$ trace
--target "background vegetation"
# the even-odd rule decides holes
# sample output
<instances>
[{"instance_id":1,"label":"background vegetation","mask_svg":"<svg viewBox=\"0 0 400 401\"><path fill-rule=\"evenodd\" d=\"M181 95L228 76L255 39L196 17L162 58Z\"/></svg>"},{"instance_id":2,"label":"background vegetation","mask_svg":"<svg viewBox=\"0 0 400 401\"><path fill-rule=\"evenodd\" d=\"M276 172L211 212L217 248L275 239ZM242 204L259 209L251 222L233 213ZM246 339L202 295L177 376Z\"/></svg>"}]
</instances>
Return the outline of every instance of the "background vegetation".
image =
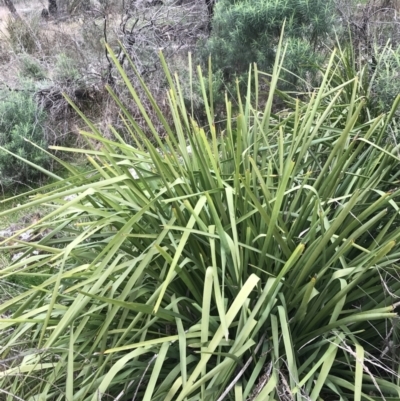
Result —
<instances>
[{"instance_id":1,"label":"background vegetation","mask_svg":"<svg viewBox=\"0 0 400 401\"><path fill-rule=\"evenodd\" d=\"M49 156L31 143L32 142L41 147L46 147L47 144L43 134L43 125L45 116L32 97L28 83L25 90L18 91L4 91L0 92L0 138L0 181L3 190L8 189L17 183L31 183L40 176L40 172L35 168L33 168L23 160L14 157L12 153L22 158L29 158L31 162L36 165L44 167L49 164Z\"/></svg>"},{"instance_id":2,"label":"background vegetation","mask_svg":"<svg viewBox=\"0 0 400 401\"><path fill-rule=\"evenodd\" d=\"M333 30L338 18L334 11L334 1L302 0L266 1L262 0L250 1L246 0L240 1L223 0L216 3L212 25L212 31L203 52L211 55L215 71L221 70L226 81L247 73L249 62L256 62L261 71L269 71L274 63L277 45L280 35L282 24L286 20L285 39L287 46L287 54L285 65L291 73L305 77L307 73L315 75L316 66L321 59L321 49Z\"/></svg>"}]
</instances>

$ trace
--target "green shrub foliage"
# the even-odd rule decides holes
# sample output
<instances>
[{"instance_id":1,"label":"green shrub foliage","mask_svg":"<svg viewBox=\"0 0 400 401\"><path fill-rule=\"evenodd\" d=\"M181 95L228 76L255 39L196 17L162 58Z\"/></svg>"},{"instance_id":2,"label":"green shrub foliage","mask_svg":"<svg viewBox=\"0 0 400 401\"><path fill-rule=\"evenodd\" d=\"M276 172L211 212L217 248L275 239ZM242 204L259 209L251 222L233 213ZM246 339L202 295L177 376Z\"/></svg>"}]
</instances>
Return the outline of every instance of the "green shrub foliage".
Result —
<instances>
[{"instance_id":1,"label":"green shrub foliage","mask_svg":"<svg viewBox=\"0 0 400 401\"><path fill-rule=\"evenodd\" d=\"M53 77L56 81L60 81L66 83L70 83L78 81L81 77L81 74L79 72L76 61L71 58L67 55L63 53L57 55L56 66L55 65L54 77Z\"/></svg>"},{"instance_id":2,"label":"green shrub foliage","mask_svg":"<svg viewBox=\"0 0 400 401\"><path fill-rule=\"evenodd\" d=\"M41 66L39 61L33 57L29 55L26 55L21 58L21 62L20 71L22 76L30 79L37 80L42 80L46 78L46 74L44 68Z\"/></svg>"},{"instance_id":3,"label":"green shrub foliage","mask_svg":"<svg viewBox=\"0 0 400 401\"><path fill-rule=\"evenodd\" d=\"M22 184L27 184L40 175L39 171L14 155L13 154L28 160L38 166L45 166L49 160L47 155L31 143L32 142L44 148L48 146L43 136L43 130L42 126L45 115L38 107L35 102L30 91L2 91L0 95L0 181L2 188L9 188L15 185Z\"/></svg>"},{"instance_id":4,"label":"green shrub foliage","mask_svg":"<svg viewBox=\"0 0 400 401\"><path fill-rule=\"evenodd\" d=\"M285 0L281 1L271 0L222 0L216 3L212 26L212 33L207 43L205 53L207 55L211 54L214 68L223 70L226 78L236 74L246 73L250 62L257 62L259 68L264 71L269 70L274 62L276 47L284 21L286 21L285 35L288 41L288 48L286 62L293 73L299 73L305 69L313 69L310 67L318 58L316 50L326 35L331 31L335 17L331 1L321 0Z\"/></svg>"},{"instance_id":5,"label":"green shrub foliage","mask_svg":"<svg viewBox=\"0 0 400 401\"><path fill-rule=\"evenodd\" d=\"M371 84L371 100L380 112L387 112L390 108L394 100L400 92L400 83L399 79L400 75L400 48L394 48L388 46L383 49L376 50L376 65L373 65L371 73L373 78Z\"/></svg>"}]
</instances>

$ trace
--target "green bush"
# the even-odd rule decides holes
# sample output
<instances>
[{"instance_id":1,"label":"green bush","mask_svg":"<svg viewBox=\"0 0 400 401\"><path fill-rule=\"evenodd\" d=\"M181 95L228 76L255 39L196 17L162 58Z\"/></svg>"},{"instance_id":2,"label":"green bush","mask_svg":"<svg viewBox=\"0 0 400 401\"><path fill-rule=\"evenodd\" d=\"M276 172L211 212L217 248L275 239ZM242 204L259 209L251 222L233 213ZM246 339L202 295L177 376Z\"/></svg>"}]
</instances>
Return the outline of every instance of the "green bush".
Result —
<instances>
[{"instance_id":1,"label":"green bush","mask_svg":"<svg viewBox=\"0 0 400 401\"><path fill-rule=\"evenodd\" d=\"M91 132L81 134L101 145L85 151L94 169L84 175L65 162L71 176L42 189L47 192L10 211L0 212L0 217L33 206L52 205L54 211L38 221L32 229L48 233L38 241L20 245L21 258L0 271L1 279L35 271L47 280L0 305L0 315L9 310L10 316L0 321L1 391L7 396L30 400L210 400L366 400L399 399L398 370L398 317L400 237L399 188L400 161L395 148L383 139L391 114L358 122L364 103L353 80L336 88L326 74L318 91L306 104L297 99L295 108L277 116L271 110L281 65L277 63L272 74L268 101L261 110L253 87L248 89L247 99L237 98L239 113L232 116L232 104L226 103L226 122L215 127L212 101L203 98L208 127L199 127L189 114L178 83L166 72L170 87L169 104L174 124L169 126L149 91L145 92L167 135L163 143L121 66L116 66L154 135L154 146L110 88L138 148L126 144L115 129L115 141L108 140L86 119ZM351 102L343 103L340 96L347 87L352 93ZM264 74L260 73L252 78L256 86Z\"/></svg>"},{"instance_id":2,"label":"green bush","mask_svg":"<svg viewBox=\"0 0 400 401\"><path fill-rule=\"evenodd\" d=\"M32 185L34 181L40 176L39 170L13 155L15 155L28 161L40 167L46 166L49 162L49 158L46 154L31 143L32 142L41 147L46 148L47 144L43 136L43 130L42 125L44 121L45 115L37 106L33 98L33 93L29 90L25 91L1 91L0 96L0 183L2 188L11 189L11 187L21 184L27 184Z\"/></svg>"},{"instance_id":3,"label":"green bush","mask_svg":"<svg viewBox=\"0 0 400 401\"><path fill-rule=\"evenodd\" d=\"M375 49L376 55L376 65L373 66L373 70L371 75L373 75L373 80L371 83L371 99L380 112L387 112L390 108L394 100L400 92L400 84L399 80L400 74L400 48L394 49L390 46L386 46L384 49Z\"/></svg>"},{"instance_id":4,"label":"green bush","mask_svg":"<svg viewBox=\"0 0 400 401\"><path fill-rule=\"evenodd\" d=\"M57 55L53 78L57 81L67 82L68 83L77 81L82 77L77 66L77 62L70 57L63 53Z\"/></svg>"},{"instance_id":5,"label":"green bush","mask_svg":"<svg viewBox=\"0 0 400 401\"><path fill-rule=\"evenodd\" d=\"M287 57L285 58L287 66L294 73L299 73L305 70L315 74L316 70L314 66L319 57L318 50L327 34L331 32L336 19L332 1L312 0L286 0L282 1L268 0L221 0L216 3L212 23L212 33L206 45L204 52L206 56L212 55L214 69L222 70L227 78L247 72L249 63L256 62L260 70L269 71L273 64L275 59L276 48L280 35L282 24L286 21L285 35L288 41Z\"/></svg>"},{"instance_id":6,"label":"green bush","mask_svg":"<svg viewBox=\"0 0 400 401\"><path fill-rule=\"evenodd\" d=\"M38 80L42 80L46 78L46 74L43 68L40 64L38 60L28 55L24 55L21 59L20 63L21 63L20 71L21 71L22 76L31 79Z\"/></svg>"}]
</instances>

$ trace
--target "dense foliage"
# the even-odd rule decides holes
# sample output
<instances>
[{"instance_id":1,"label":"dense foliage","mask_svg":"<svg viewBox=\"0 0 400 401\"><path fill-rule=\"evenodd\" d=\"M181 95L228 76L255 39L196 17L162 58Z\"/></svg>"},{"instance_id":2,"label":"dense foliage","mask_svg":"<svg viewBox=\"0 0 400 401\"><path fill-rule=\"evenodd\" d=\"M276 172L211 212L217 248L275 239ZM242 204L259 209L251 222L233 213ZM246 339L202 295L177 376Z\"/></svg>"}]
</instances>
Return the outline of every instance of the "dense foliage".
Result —
<instances>
[{"instance_id":1,"label":"dense foliage","mask_svg":"<svg viewBox=\"0 0 400 401\"><path fill-rule=\"evenodd\" d=\"M396 48L392 48L391 46L387 46L383 49L376 49L376 64L371 72L373 78L371 84L371 96L373 101L380 111L387 112L390 108L394 100L400 92L400 85L399 81L400 71L400 47Z\"/></svg>"},{"instance_id":2,"label":"dense foliage","mask_svg":"<svg viewBox=\"0 0 400 401\"><path fill-rule=\"evenodd\" d=\"M32 96L32 92L23 90L21 91L1 91L0 94L0 166L0 185L5 189L22 184L32 184L32 180L37 179L40 173L37 168L33 167L20 158L28 159L33 164L44 167L48 165L49 157L41 150L32 144L32 142L41 147L46 148L47 144L44 138L42 125L44 120L44 114L37 105ZM14 157L16 155L21 158Z\"/></svg>"},{"instance_id":3,"label":"dense foliage","mask_svg":"<svg viewBox=\"0 0 400 401\"><path fill-rule=\"evenodd\" d=\"M397 316L400 287L398 272L400 227L398 182L400 162L396 148L385 139L392 114L360 120L360 114L366 107L355 78L334 87L330 78L336 55L332 56L321 86L306 104L292 98L294 108L278 115L272 113L273 98L281 66L278 61L274 68L268 102L260 109L256 89L249 87L246 99L237 98L238 112L233 114L231 102L226 103L226 120L215 126L212 100L203 98L209 126L200 128L186 109L178 80L173 79L166 68L173 127L166 122L149 90L147 96L168 135L163 143L125 73L109 49L121 75L154 135L154 146L110 88L137 146L128 145L114 129L115 141L108 140L87 120L90 131L81 134L101 145L88 150L68 149L75 153L85 152L94 169L84 175L65 162L71 176L45 188L46 195L38 195L14 210L45 204L55 210L28 228L43 234L33 243L8 243L7 251L24 253L14 263L0 271L0 278L34 274L44 282L2 303L0 324L1 390L5 399L46 400L259 400L392 400L399 399L398 366L399 321ZM351 92L351 102L340 101L344 88ZM253 75L256 86L262 73Z\"/></svg>"},{"instance_id":4,"label":"dense foliage","mask_svg":"<svg viewBox=\"0 0 400 401\"><path fill-rule=\"evenodd\" d=\"M327 34L333 32L333 28L336 17L332 1L320 0L286 0L282 1L270 0L221 0L216 3L212 23L212 33L207 43L204 53L212 55L214 68L223 71L226 78L233 75L240 75L247 72L249 62L257 62L259 70L268 71L274 63L276 48L280 35L282 25L286 20L285 36L288 43L287 55L285 63L291 72L305 77L305 72L313 72L315 65L320 58L318 51L322 46Z\"/></svg>"}]
</instances>

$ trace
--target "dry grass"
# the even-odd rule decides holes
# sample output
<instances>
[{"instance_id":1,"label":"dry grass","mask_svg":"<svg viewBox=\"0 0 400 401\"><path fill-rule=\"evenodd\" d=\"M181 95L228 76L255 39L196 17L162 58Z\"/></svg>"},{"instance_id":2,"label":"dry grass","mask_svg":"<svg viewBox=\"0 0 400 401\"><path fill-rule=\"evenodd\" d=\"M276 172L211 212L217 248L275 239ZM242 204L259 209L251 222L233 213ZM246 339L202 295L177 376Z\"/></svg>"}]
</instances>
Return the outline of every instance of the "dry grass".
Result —
<instances>
[{"instance_id":1,"label":"dry grass","mask_svg":"<svg viewBox=\"0 0 400 401\"><path fill-rule=\"evenodd\" d=\"M386 45L389 40L396 48L400 43L400 25L398 19L398 13L400 9L400 0L369 0L363 1L335 0L336 8L344 23L350 27L352 33L355 49L359 49L360 53L367 59L371 56L371 51L375 45L382 47Z\"/></svg>"},{"instance_id":2,"label":"dry grass","mask_svg":"<svg viewBox=\"0 0 400 401\"><path fill-rule=\"evenodd\" d=\"M8 19L7 25L3 26L3 40L0 56L5 61L0 69L0 81L10 89L21 89L20 71L21 59L27 52L41 68L46 79L38 82L36 97L49 113L48 123L45 131L50 143L59 143L71 140L81 146L79 130L86 128L61 95L65 92L93 122L109 135L109 125L111 124L122 130L126 129L121 119L118 109L106 92L105 85L109 83L127 106L140 125L146 130L146 125L140 113L133 104L123 85L116 78L115 71L105 53L104 42L106 41L117 50L121 41L160 104L167 105L166 82L161 70L158 53L161 48L173 72L179 70L185 73L188 52L195 50L199 38L204 38L206 34L207 12L204 4L194 1L177 2L171 1L163 6L149 6L143 2L125 2L126 9L122 10L122 3L117 7L114 2L91 3L95 5L91 10L70 15L64 14L69 7L74 8L73 0L67 2L60 12L59 18L42 19L39 12L48 2L43 0L32 2L25 1L17 2L16 7L22 18L22 22ZM61 79L57 73L57 60L61 56L73 62L76 73L71 79ZM121 51L118 57L135 85L138 89L139 83L132 73L123 53ZM0 17L8 15L8 10L3 7L0 11ZM145 104L150 114L152 108ZM184 89L184 93L190 93L189 89Z\"/></svg>"}]
</instances>

